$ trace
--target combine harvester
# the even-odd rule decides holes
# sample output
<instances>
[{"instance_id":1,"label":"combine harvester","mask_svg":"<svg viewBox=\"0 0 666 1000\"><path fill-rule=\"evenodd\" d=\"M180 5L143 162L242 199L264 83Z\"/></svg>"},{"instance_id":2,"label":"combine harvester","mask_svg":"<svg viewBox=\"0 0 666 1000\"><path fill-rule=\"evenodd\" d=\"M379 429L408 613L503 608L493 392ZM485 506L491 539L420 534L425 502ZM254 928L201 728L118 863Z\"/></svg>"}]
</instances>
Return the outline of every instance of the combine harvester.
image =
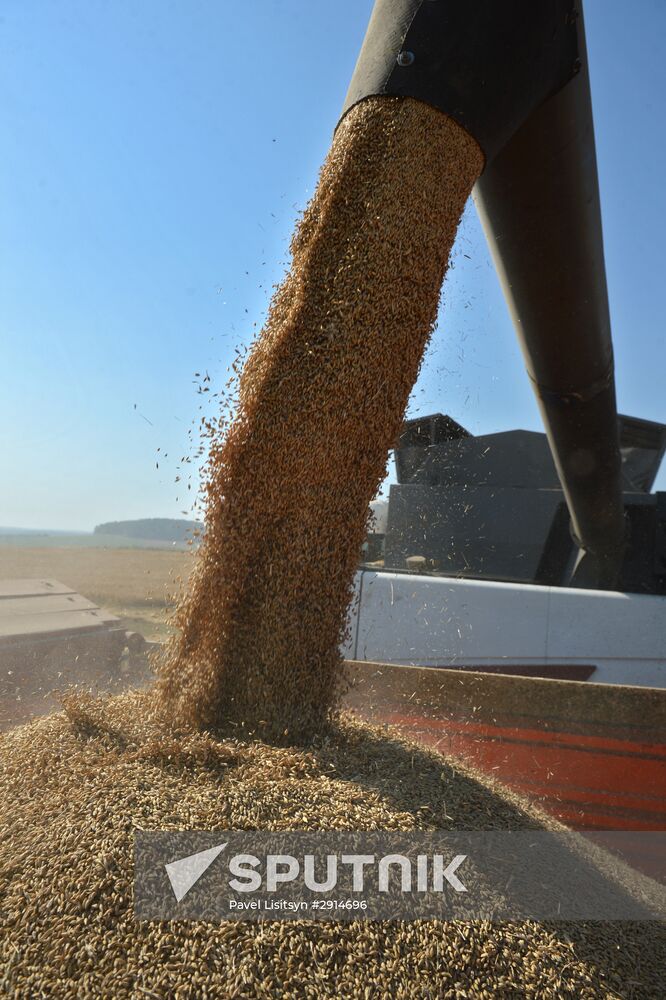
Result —
<instances>
[{"instance_id":1,"label":"combine harvester","mask_svg":"<svg viewBox=\"0 0 666 1000\"><path fill-rule=\"evenodd\" d=\"M590 91L581 3L558 0L504 4L455 0L377 0L344 109L372 94L393 94L421 99L457 119L477 140L488 158L474 195L522 347L547 435L518 431L475 438L443 414L407 422L395 453L398 477L368 543L377 560L359 571L345 652L354 686L347 702L365 715L398 723L532 796L565 822L583 829L640 831L666 829L666 494L650 493L666 444L666 427L617 414Z\"/></svg>"}]
</instances>

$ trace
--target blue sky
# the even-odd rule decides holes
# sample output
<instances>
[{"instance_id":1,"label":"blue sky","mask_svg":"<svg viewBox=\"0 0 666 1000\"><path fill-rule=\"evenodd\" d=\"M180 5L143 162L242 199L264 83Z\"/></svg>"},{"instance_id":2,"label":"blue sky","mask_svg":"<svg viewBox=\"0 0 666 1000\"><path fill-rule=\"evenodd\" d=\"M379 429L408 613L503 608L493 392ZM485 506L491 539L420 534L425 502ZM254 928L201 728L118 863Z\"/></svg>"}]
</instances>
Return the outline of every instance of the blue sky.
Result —
<instances>
[{"instance_id":1,"label":"blue sky","mask_svg":"<svg viewBox=\"0 0 666 1000\"><path fill-rule=\"evenodd\" d=\"M283 272L292 224L312 192L336 122L372 6L371 0L338 0L334 5L301 0L140 0L2 0L0 7L0 196L4 207L0 253L0 451L3 473L0 494L0 525L86 529L103 520L148 516L179 516L193 495L174 482L180 457L192 454L188 431L212 405L195 391L194 372L209 372L215 390L223 383L236 346L249 343L265 312L270 289ZM666 421L666 345L662 336L665 232L664 125L666 5L662 0L586 0L586 17L620 410L650 419ZM473 207L463 221L437 330L409 412L447 411L475 433L518 427L540 429L539 418L499 287Z\"/></svg>"}]
</instances>

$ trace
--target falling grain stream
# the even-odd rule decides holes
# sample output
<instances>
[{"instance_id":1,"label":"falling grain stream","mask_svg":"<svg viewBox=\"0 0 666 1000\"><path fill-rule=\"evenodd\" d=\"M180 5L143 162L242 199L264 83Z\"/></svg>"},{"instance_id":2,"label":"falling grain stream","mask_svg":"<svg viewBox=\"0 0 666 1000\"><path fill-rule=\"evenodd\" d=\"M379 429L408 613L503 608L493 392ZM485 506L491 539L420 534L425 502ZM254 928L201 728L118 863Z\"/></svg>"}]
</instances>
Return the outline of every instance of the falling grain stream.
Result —
<instances>
[{"instance_id":1,"label":"falling grain stream","mask_svg":"<svg viewBox=\"0 0 666 1000\"><path fill-rule=\"evenodd\" d=\"M178 614L179 636L171 645L162 672L162 696L179 717L208 724L231 718L250 732L290 739L315 732L333 703L340 662L339 650L354 572L366 529L368 506L384 476L388 453L398 434L407 401L436 318L441 285L463 206L484 163L477 143L454 122L424 104L411 100L372 98L354 107L338 128L316 190L293 238L291 268L275 295L266 325L252 350L241 377L239 405L233 425L222 440L214 441L208 470L206 535L190 590Z\"/></svg>"}]
</instances>

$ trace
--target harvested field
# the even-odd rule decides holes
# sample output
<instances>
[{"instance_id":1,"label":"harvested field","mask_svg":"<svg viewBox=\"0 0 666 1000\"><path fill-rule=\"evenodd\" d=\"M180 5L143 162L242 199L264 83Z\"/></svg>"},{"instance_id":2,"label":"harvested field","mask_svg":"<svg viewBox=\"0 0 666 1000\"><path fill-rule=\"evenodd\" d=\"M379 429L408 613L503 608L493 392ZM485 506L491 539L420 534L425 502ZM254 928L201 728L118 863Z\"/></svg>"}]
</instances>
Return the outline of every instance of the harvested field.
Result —
<instances>
[{"instance_id":1,"label":"harvested field","mask_svg":"<svg viewBox=\"0 0 666 1000\"><path fill-rule=\"evenodd\" d=\"M268 319L241 374L238 407L231 426L212 426L206 485L206 532L187 594L177 614L178 629L161 667L161 693L171 713L205 724L231 718L248 731L288 740L315 732L334 702L341 664L339 648L371 501L385 475L389 450L395 441L436 318L441 286L461 213L484 160L478 145L459 125L429 106L410 99L370 98L355 106L339 124L315 194L293 237L291 268L273 299Z\"/></svg>"},{"instance_id":2,"label":"harvested field","mask_svg":"<svg viewBox=\"0 0 666 1000\"><path fill-rule=\"evenodd\" d=\"M70 548L31 548L0 545L0 579L20 577L57 579L122 619L126 628L140 631L148 640L164 639L170 632L164 620L171 606L177 578L187 579L193 559L189 552L178 552L138 549Z\"/></svg>"},{"instance_id":3,"label":"harvested field","mask_svg":"<svg viewBox=\"0 0 666 1000\"><path fill-rule=\"evenodd\" d=\"M148 696L134 693L107 704L74 697L63 713L0 736L0 795L4 804L0 864L4 920L0 949L6 994L15 998L129 998L320 997L583 998L659 998L666 952L663 928L657 924L397 922L314 923L308 922L138 923L132 913L132 829L334 829L367 830L540 828L549 822L533 808L457 764L381 730L345 720L313 741L307 749L283 748L170 729L167 720L150 717Z\"/></svg>"}]
</instances>

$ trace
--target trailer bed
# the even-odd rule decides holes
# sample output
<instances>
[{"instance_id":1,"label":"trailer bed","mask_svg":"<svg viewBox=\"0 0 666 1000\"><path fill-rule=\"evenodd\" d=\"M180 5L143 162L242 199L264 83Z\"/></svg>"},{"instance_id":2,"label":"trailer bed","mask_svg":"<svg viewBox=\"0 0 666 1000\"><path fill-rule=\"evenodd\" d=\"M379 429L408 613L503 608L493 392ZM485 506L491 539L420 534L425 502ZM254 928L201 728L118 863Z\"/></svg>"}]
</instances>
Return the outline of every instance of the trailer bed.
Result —
<instances>
[{"instance_id":1,"label":"trailer bed","mask_svg":"<svg viewBox=\"0 0 666 1000\"><path fill-rule=\"evenodd\" d=\"M53 691L83 682L92 686L102 684L107 688L118 677L121 656L126 643L126 634L120 619L58 580L45 578L0 579L0 731L49 710L57 704Z\"/></svg>"}]
</instances>

